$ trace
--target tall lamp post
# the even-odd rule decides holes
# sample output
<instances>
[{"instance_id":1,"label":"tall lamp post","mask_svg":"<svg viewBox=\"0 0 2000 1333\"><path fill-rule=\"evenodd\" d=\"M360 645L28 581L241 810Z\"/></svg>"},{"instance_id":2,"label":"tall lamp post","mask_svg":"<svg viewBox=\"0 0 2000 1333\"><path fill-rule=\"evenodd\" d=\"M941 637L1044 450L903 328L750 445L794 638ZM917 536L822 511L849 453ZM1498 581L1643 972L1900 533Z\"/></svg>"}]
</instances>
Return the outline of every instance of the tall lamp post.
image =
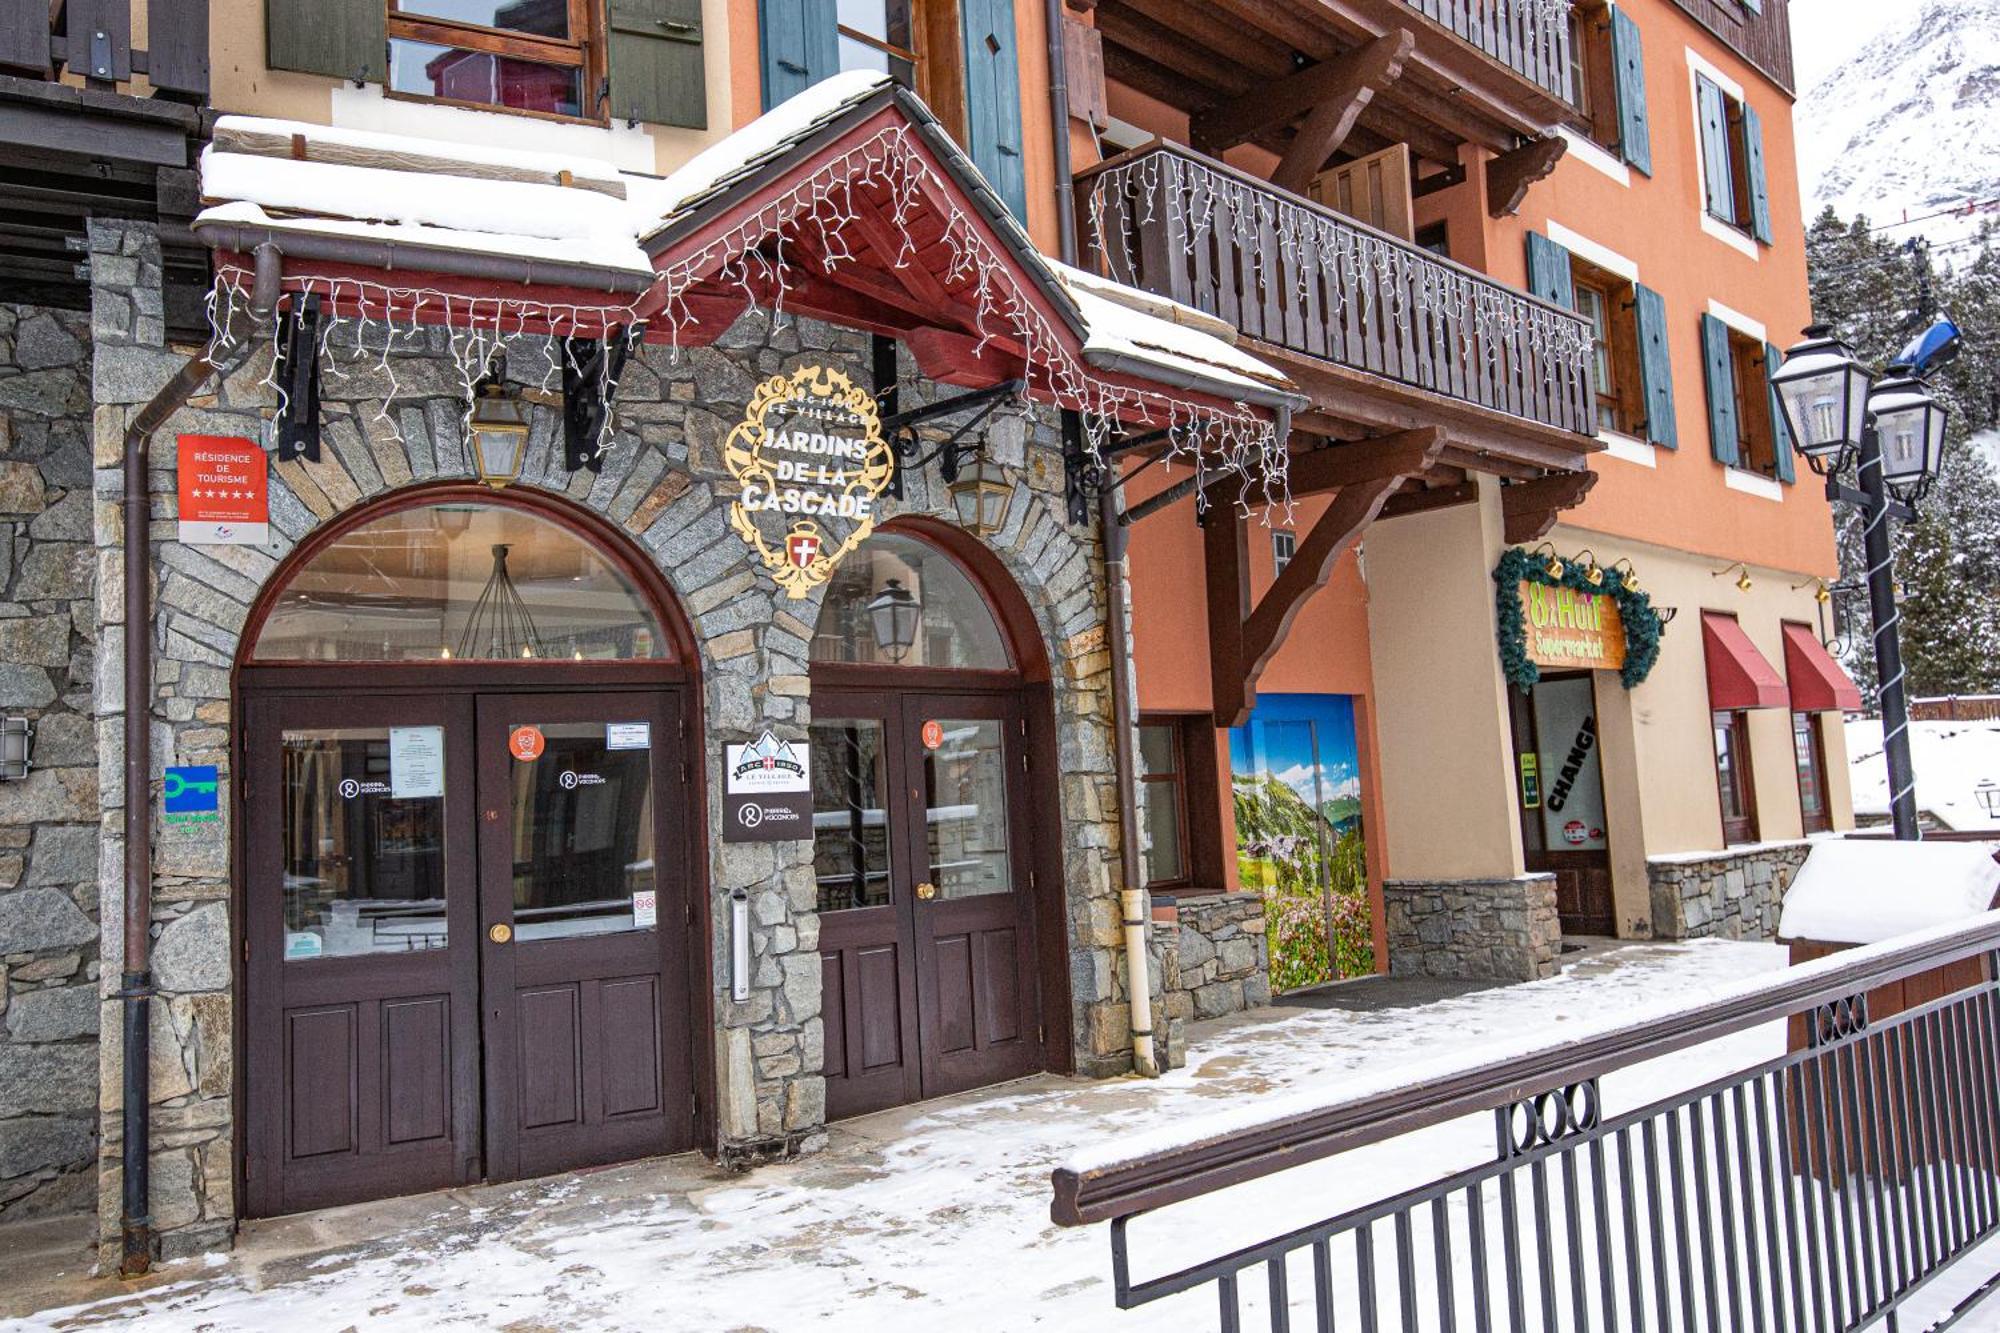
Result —
<instances>
[{"instance_id":1,"label":"tall lamp post","mask_svg":"<svg viewBox=\"0 0 2000 1333\"><path fill-rule=\"evenodd\" d=\"M1916 506L1939 473L1947 411L1929 392L1921 376L1928 367L1956 353L1958 330L1943 320L1906 348L1902 358L1878 378L1826 325L1809 326L1772 378L1796 449L1825 480L1828 500L1856 505L1865 519L1864 542L1894 833L1898 840L1920 839L1908 734L1907 700L1891 564L1890 517L1906 523L1916 521ZM1859 489L1844 484L1839 477L1851 460L1855 464Z\"/></svg>"}]
</instances>

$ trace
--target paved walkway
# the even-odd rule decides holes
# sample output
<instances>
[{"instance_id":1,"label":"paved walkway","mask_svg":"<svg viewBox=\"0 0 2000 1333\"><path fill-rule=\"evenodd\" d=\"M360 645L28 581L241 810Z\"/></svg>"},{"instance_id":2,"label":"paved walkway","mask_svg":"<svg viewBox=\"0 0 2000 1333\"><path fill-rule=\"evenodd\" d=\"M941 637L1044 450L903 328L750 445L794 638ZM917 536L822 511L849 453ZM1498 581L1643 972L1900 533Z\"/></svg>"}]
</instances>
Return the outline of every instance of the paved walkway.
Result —
<instances>
[{"instance_id":1,"label":"paved walkway","mask_svg":"<svg viewBox=\"0 0 2000 1333\"><path fill-rule=\"evenodd\" d=\"M25 1254L27 1234L0 1232L0 1331L90 1328L126 1320L149 1329L232 1330L469 1328L707 1330L1203 1328L1213 1319L1209 1304L1180 1301L1127 1317L1113 1309L1104 1228L1061 1230L1048 1223L1048 1171L1071 1152L1127 1133L1184 1123L1280 1094L1337 1093L1343 1080L1418 1060L1561 1036L1564 1023L1630 1008L1685 1003L1715 985L1783 965L1782 951L1768 946L1708 942L1591 949L1554 980L1437 998L1403 982L1373 981L1194 1029L1192 1065L1156 1081L1087 1082L1046 1076L836 1124L826 1151L803 1161L733 1176L693 1155L529 1182L469 1188L245 1225L234 1254L169 1266L135 1288L88 1276L76 1233L54 1233L55 1250ZM1490 1154L1490 1123L1481 1119L1288 1173L1201 1204L1145 1233L1138 1263L1151 1272L1167 1261L1333 1213L1378 1191L1409 1186ZM1702 1072L1683 1057L1677 1070L1606 1083L1615 1106L1658 1095ZM1756 1061L1773 1038L1752 1033L1717 1058Z\"/></svg>"}]
</instances>

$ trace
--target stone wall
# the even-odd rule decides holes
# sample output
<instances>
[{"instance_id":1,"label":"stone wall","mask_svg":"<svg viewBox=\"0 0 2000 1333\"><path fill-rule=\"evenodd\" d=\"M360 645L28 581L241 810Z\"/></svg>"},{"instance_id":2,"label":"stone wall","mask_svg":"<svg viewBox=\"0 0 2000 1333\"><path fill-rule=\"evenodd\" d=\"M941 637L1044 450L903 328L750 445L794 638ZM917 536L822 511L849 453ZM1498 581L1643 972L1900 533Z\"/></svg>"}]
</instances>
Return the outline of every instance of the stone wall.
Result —
<instances>
[{"instance_id":1,"label":"stone wall","mask_svg":"<svg viewBox=\"0 0 2000 1333\"><path fill-rule=\"evenodd\" d=\"M1473 980L1529 981L1555 975L1562 941L1552 874L1534 874L1515 879L1428 881L1389 880L1383 886L1391 974Z\"/></svg>"},{"instance_id":2,"label":"stone wall","mask_svg":"<svg viewBox=\"0 0 2000 1333\"><path fill-rule=\"evenodd\" d=\"M1648 872L1654 937L1664 939L1721 938L1735 940L1776 941L1783 897L1810 850L1810 842L1796 841L1742 847L1695 857L1677 856L1649 859Z\"/></svg>"},{"instance_id":3,"label":"stone wall","mask_svg":"<svg viewBox=\"0 0 2000 1333\"><path fill-rule=\"evenodd\" d=\"M93 649L97 638L91 536L89 409L91 341L89 319L74 312L0 305L0 715L29 718L35 732L32 774L25 782L0 782L0 1221L92 1206L98 1088L98 789L95 728L90 716Z\"/></svg>"},{"instance_id":4,"label":"stone wall","mask_svg":"<svg viewBox=\"0 0 2000 1333\"><path fill-rule=\"evenodd\" d=\"M1181 1023L1215 1018L1268 1004L1271 996L1263 898L1258 894L1237 892L1177 898L1178 929L1158 932L1167 937L1162 952L1164 1011L1170 1023Z\"/></svg>"},{"instance_id":5,"label":"stone wall","mask_svg":"<svg viewBox=\"0 0 2000 1333\"><path fill-rule=\"evenodd\" d=\"M555 411L538 407L517 488L560 495L609 519L661 570L695 633L710 776L726 743L749 741L765 728L801 741L810 720L809 648L820 598L786 599L727 525L730 488L719 445L760 379L807 362L836 365L868 383L867 339L822 324L752 312L712 347L679 352L652 345L636 351L618 391L617 431L601 474L564 470ZM472 475L460 430L462 384L441 330L405 338L382 367L379 325L359 355L351 327L335 325L327 346L342 373L324 375L321 461L272 463L270 541L266 547L187 547L173 540L174 436L183 430L258 438L274 405L266 337L218 388L171 419L156 438L153 479L156 685L154 783L165 763L217 763L229 783L230 668L250 606L293 548L320 524L366 500L410 484ZM1078 1071L1099 1076L1131 1068L1116 879L1118 857L1109 660L1103 645L1103 571L1094 528L1066 523L1059 435L1053 414L1038 409L1029 419L999 415L987 424L990 453L1015 484L1005 527L984 543L1027 598L1052 667L1058 766L1061 856L1061 915L1066 928L1071 1032ZM809 843L724 844L719 799L709 799L705 877L712 917L713 1030L709 1032L717 1074L718 1155L732 1162L812 1150L823 1137L825 1102L817 892ZM224 1242L234 1214L232 932L227 799L222 824L157 829L153 1057L155 1219L168 1255ZM157 242L141 228L92 226L96 313L98 553L104 586L119 586L117 441L131 414L184 358L163 347L157 318ZM118 1214L118 1079L102 1088L101 1234L112 1242ZM731 1000L726 935L730 892L750 894L753 978L747 1001ZM942 481L932 467L909 475L907 495L884 511L956 521ZM122 633L106 628L98 704L108 743L117 741ZM537 386L547 361L539 338L510 343L510 373ZM117 943L119 847L107 844L105 940ZM109 748L103 772L107 812L122 805L122 773ZM931 396L906 361L903 406ZM117 1032L107 1029L104 1069L118 1069ZM1064 1021L1064 997L1046 998L1050 1027Z\"/></svg>"}]
</instances>

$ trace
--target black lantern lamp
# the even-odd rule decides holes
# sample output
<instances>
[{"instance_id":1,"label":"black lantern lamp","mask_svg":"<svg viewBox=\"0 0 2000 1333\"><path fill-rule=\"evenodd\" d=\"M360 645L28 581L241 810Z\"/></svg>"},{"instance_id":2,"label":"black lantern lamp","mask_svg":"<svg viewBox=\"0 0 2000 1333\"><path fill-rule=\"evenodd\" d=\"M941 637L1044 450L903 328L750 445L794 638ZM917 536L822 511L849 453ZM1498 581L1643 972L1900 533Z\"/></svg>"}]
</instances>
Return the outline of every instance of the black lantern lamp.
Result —
<instances>
[{"instance_id":1,"label":"black lantern lamp","mask_svg":"<svg viewBox=\"0 0 2000 1333\"><path fill-rule=\"evenodd\" d=\"M865 603L874 638L879 649L889 662L901 662L914 644L921 617L922 606L918 598L897 579L889 578L881 592Z\"/></svg>"},{"instance_id":2,"label":"black lantern lamp","mask_svg":"<svg viewBox=\"0 0 2000 1333\"><path fill-rule=\"evenodd\" d=\"M504 352L497 352L488 364L487 371L474 386L474 397L469 416L469 434L480 479L494 489L502 489L518 477L525 454L529 432L527 404L506 388Z\"/></svg>"},{"instance_id":3,"label":"black lantern lamp","mask_svg":"<svg viewBox=\"0 0 2000 1333\"><path fill-rule=\"evenodd\" d=\"M949 481L948 489L961 526L976 535L989 536L999 532L1005 523L1013 490L999 465L982 450L957 468L957 476Z\"/></svg>"},{"instance_id":4,"label":"black lantern lamp","mask_svg":"<svg viewBox=\"0 0 2000 1333\"><path fill-rule=\"evenodd\" d=\"M1948 413L1907 366L1893 365L1871 393L1868 404L1879 435L1883 480L1900 499L1920 500L1940 469Z\"/></svg>"},{"instance_id":5,"label":"black lantern lamp","mask_svg":"<svg viewBox=\"0 0 2000 1333\"><path fill-rule=\"evenodd\" d=\"M1805 457L1815 472L1824 475L1839 468L1860 445L1868 413L1872 373L1826 325L1813 325L1805 330L1806 338L1788 350L1781 367L1771 376L1798 452Z\"/></svg>"}]
</instances>

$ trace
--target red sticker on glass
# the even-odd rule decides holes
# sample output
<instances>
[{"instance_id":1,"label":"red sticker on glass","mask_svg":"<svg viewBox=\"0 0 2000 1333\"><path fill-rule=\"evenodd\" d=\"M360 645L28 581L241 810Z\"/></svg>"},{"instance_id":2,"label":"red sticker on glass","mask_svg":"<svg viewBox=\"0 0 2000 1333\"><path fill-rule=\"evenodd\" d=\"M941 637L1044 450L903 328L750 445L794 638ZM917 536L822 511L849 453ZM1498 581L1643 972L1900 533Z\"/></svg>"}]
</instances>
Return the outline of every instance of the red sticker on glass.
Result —
<instances>
[{"instance_id":1,"label":"red sticker on glass","mask_svg":"<svg viewBox=\"0 0 2000 1333\"><path fill-rule=\"evenodd\" d=\"M543 754L545 747L545 736L536 726L518 726L510 732L508 744L510 752L516 760L525 762L537 759Z\"/></svg>"},{"instance_id":2,"label":"red sticker on glass","mask_svg":"<svg viewBox=\"0 0 2000 1333\"><path fill-rule=\"evenodd\" d=\"M928 749L935 750L942 745L944 738L944 730L940 721L934 720L924 722L921 732L922 744Z\"/></svg>"}]
</instances>

